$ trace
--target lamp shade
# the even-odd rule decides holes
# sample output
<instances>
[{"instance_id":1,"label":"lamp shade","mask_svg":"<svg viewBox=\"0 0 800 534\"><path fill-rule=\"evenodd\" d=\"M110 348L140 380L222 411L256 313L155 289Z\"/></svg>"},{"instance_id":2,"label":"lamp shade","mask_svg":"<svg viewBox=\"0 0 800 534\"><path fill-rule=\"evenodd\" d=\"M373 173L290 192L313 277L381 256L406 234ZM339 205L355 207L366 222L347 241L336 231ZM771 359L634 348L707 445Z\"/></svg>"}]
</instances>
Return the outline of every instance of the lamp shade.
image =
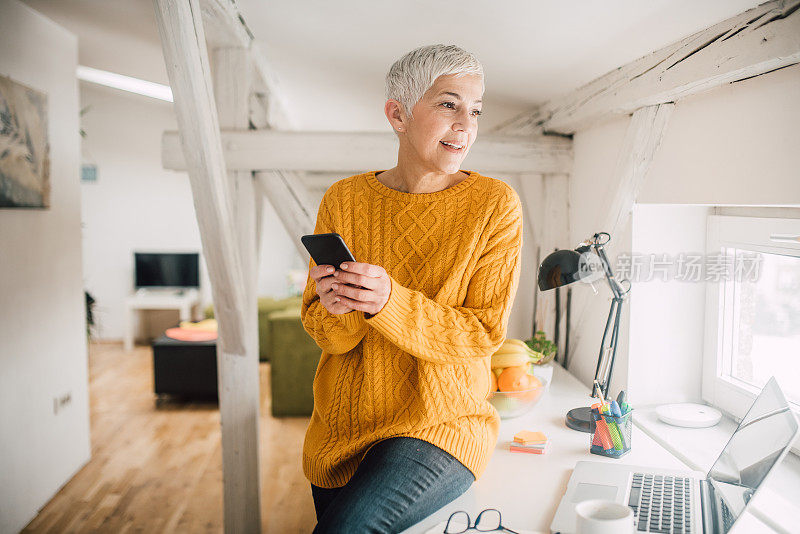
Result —
<instances>
[{"instance_id":1,"label":"lamp shade","mask_svg":"<svg viewBox=\"0 0 800 534\"><path fill-rule=\"evenodd\" d=\"M584 273L580 273L580 254L574 250L562 249L553 252L544 259L539 267L538 276L538 285L540 290L544 291L567 285L580 280Z\"/></svg>"}]
</instances>

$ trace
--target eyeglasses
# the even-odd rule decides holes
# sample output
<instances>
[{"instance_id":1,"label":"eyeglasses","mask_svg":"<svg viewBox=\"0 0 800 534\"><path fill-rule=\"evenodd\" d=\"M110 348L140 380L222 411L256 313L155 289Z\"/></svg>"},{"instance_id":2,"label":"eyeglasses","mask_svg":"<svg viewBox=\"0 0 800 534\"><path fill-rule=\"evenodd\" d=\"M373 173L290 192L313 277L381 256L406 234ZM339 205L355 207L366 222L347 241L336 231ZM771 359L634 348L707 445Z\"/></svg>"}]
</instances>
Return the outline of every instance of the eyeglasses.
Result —
<instances>
[{"instance_id":1,"label":"eyeglasses","mask_svg":"<svg viewBox=\"0 0 800 534\"><path fill-rule=\"evenodd\" d=\"M514 531L503 526L501 522L501 513L496 509L485 509L478 515L474 524L471 523L471 519L466 511L459 511L452 513L447 522L444 532L444 534L460 534L473 529L482 532L489 532L498 531L507 532L513 534L519 534ZM462 527L456 523L464 520L458 519L454 520L454 518L466 517L466 527Z\"/></svg>"}]
</instances>

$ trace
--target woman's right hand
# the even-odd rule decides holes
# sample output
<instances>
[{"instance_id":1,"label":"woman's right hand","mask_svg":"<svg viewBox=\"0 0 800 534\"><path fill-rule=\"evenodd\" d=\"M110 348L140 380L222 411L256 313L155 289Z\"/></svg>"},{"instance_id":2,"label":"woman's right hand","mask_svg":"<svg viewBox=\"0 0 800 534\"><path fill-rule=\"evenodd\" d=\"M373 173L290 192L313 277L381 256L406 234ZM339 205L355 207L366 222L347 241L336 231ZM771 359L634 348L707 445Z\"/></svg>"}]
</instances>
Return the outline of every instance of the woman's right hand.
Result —
<instances>
[{"instance_id":1,"label":"woman's right hand","mask_svg":"<svg viewBox=\"0 0 800 534\"><path fill-rule=\"evenodd\" d=\"M335 315L344 314L354 310L351 307L340 301L337 302L338 297L337 292L332 289L333 283L342 284L333 275L335 270L333 266L329 265L317 265L310 268L309 273L311 277L315 282L316 290L322 304L330 313Z\"/></svg>"}]
</instances>

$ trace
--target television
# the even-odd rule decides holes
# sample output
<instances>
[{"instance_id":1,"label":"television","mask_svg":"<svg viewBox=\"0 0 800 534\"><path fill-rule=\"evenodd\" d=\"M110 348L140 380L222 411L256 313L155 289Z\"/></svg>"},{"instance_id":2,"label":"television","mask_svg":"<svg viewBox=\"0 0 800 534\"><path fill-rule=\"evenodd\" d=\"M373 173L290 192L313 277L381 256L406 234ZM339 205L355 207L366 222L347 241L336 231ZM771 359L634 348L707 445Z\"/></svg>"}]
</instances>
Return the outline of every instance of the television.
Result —
<instances>
[{"instance_id":1,"label":"television","mask_svg":"<svg viewBox=\"0 0 800 534\"><path fill-rule=\"evenodd\" d=\"M155 253L135 252L135 289L144 288L199 288L199 253Z\"/></svg>"}]
</instances>

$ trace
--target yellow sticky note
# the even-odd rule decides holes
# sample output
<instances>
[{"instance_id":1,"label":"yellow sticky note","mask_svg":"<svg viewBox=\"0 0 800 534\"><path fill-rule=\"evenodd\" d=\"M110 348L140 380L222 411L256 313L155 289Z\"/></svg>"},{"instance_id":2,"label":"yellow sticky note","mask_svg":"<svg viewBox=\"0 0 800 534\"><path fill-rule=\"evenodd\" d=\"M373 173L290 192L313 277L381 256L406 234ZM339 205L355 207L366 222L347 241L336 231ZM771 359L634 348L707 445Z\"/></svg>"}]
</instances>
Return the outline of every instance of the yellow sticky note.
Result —
<instances>
[{"instance_id":1,"label":"yellow sticky note","mask_svg":"<svg viewBox=\"0 0 800 534\"><path fill-rule=\"evenodd\" d=\"M514 437L514 441L518 443L528 444L533 443L542 443L548 441L544 433L537 431L532 431L524 430L517 433Z\"/></svg>"}]
</instances>

